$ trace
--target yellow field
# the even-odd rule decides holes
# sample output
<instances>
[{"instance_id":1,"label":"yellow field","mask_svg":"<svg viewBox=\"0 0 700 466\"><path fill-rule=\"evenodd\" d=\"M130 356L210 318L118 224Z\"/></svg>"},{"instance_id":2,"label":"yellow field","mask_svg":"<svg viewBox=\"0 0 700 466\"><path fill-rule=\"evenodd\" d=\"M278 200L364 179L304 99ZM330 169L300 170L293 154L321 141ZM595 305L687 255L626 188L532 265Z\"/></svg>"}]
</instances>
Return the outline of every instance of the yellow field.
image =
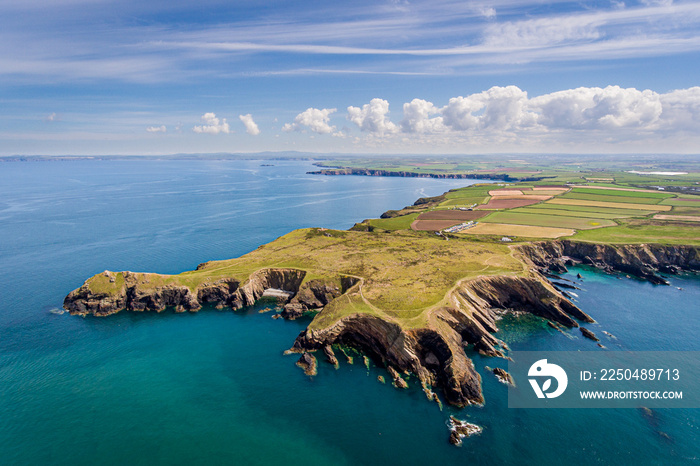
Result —
<instances>
[{"instance_id":1,"label":"yellow field","mask_svg":"<svg viewBox=\"0 0 700 466\"><path fill-rule=\"evenodd\" d=\"M537 200L539 201L551 199L554 195L533 195L525 194L521 195L513 194L509 194L505 195L492 196L494 200L514 200L512 199L521 200Z\"/></svg>"},{"instance_id":2,"label":"yellow field","mask_svg":"<svg viewBox=\"0 0 700 466\"><path fill-rule=\"evenodd\" d=\"M671 210L671 206L648 204L641 204L623 203L615 202L595 201L572 199L566 199L556 198L551 200L547 201L548 204L567 205L582 206L599 207L620 208L637 210L660 211L667 211Z\"/></svg>"},{"instance_id":3,"label":"yellow field","mask_svg":"<svg viewBox=\"0 0 700 466\"><path fill-rule=\"evenodd\" d=\"M551 188L543 188L541 189L535 189L526 192L527 194L538 195L545 195L552 196L562 194L568 191L567 189Z\"/></svg>"},{"instance_id":4,"label":"yellow field","mask_svg":"<svg viewBox=\"0 0 700 466\"><path fill-rule=\"evenodd\" d=\"M700 222L700 216L673 215L670 215L658 214L653 217L654 219L667 220L680 220L689 221Z\"/></svg>"},{"instance_id":5,"label":"yellow field","mask_svg":"<svg viewBox=\"0 0 700 466\"><path fill-rule=\"evenodd\" d=\"M501 189L499 190L495 190L489 191L489 195L493 196L497 196L516 195L521 195L524 193L520 190L516 189Z\"/></svg>"},{"instance_id":6,"label":"yellow field","mask_svg":"<svg viewBox=\"0 0 700 466\"><path fill-rule=\"evenodd\" d=\"M574 234L575 230L567 228L544 227L536 226L519 225L496 223L480 223L462 233L473 235L496 235L541 238L556 238L564 236L570 236Z\"/></svg>"}]
</instances>

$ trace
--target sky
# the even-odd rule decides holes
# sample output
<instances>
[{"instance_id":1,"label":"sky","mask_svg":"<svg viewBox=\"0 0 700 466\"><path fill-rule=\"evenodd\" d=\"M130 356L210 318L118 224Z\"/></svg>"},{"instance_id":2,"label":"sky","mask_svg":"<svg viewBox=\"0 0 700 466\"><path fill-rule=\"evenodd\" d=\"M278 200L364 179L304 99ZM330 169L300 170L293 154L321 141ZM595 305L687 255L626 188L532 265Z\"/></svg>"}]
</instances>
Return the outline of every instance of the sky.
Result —
<instances>
[{"instance_id":1,"label":"sky","mask_svg":"<svg viewBox=\"0 0 700 466\"><path fill-rule=\"evenodd\" d=\"M434 0L314 1L275 2L264 0L148 0L0 0L0 155L84 155L291 151L323 153L426 153L455 154L506 153L700 153L700 1L666 0L560 1L515 0L475 1Z\"/></svg>"}]
</instances>

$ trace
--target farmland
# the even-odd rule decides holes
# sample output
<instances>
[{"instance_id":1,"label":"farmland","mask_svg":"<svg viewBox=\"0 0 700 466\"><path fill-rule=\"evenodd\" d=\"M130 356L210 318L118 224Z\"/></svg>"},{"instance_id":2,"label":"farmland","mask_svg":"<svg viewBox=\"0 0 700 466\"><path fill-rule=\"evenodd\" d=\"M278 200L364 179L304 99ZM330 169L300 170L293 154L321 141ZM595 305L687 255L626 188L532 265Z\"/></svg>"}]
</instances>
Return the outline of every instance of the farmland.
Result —
<instances>
[{"instance_id":1,"label":"farmland","mask_svg":"<svg viewBox=\"0 0 700 466\"><path fill-rule=\"evenodd\" d=\"M537 226L570 228L579 230L612 226L617 224L609 219L577 217L534 213L522 213L517 209L508 211L496 212L483 219L482 222L495 223L500 223Z\"/></svg>"},{"instance_id":2,"label":"farmland","mask_svg":"<svg viewBox=\"0 0 700 466\"><path fill-rule=\"evenodd\" d=\"M516 240L569 236L584 241L609 242L615 243L660 241L675 244L691 244L700 243L698 228L700 217L700 195L675 193L657 189L650 189L628 184L618 184L616 180L624 178L627 183L644 181L651 185L651 178L643 175L616 172L611 178L605 177L606 182L563 182L563 175L550 178L547 182L499 183L482 183L450 191L443 195L406 208L396 218L368 220L370 226L388 231L411 230L419 232L443 230L463 222L474 221L475 225L466 230L451 234L456 237L471 238L482 236L489 241L499 241L504 235Z\"/></svg>"}]
</instances>

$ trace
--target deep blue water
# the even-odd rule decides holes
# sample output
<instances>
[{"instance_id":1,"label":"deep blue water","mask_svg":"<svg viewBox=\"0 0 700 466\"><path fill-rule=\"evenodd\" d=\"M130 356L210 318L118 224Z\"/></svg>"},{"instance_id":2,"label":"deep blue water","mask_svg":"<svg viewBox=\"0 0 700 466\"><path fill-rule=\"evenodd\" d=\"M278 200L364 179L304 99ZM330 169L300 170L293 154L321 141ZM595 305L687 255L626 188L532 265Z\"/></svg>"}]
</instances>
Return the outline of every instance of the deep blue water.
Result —
<instances>
[{"instance_id":1,"label":"deep blue water","mask_svg":"<svg viewBox=\"0 0 700 466\"><path fill-rule=\"evenodd\" d=\"M407 392L376 382L381 370L342 362L339 370L321 363L318 376L310 379L294 366L295 357L281 354L309 322L272 320L263 303L241 312L205 310L196 314L119 314L106 318L83 318L52 314L67 293L103 269L175 273L191 269L202 261L239 256L295 228L314 226L349 228L354 222L412 203L417 197L436 194L469 183L458 180L310 176L308 162L276 161L269 168L256 161L74 161L0 163L0 463L9 464L303 464L591 464L700 464L700 417L697 410L658 410L652 423L635 410L508 410L505 387L482 369L484 365L505 365L505 361L473 356L484 380L486 406L456 411L429 403L414 382ZM618 340L603 342L612 349L661 350L698 350L700 280L690 277L673 278L674 287L662 287L582 269L584 288L579 294L579 305L599 322L590 329L610 331ZM515 349L592 350L592 343L573 331L567 336L549 329L536 318L505 318L501 336ZM447 416L452 413L483 426L485 431L456 448L448 444Z\"/></svg>"}]
</instances>

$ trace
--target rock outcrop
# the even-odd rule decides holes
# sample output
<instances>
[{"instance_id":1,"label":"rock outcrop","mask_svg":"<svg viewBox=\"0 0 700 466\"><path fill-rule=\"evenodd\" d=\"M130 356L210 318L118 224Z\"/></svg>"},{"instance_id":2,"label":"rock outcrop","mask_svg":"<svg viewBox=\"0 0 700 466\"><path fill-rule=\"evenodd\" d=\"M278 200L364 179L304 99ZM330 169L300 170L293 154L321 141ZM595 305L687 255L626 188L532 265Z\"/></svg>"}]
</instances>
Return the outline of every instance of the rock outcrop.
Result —
<instances>
[{"instance_id":1,"label":"rock outcrop","mask_svg":"<svg viewBox=\"0 0 700 466\"><path fill-rule=\"evenodd\" d=\"M267 269L256 271L242 284L234 279L223 279L213 282L204 282L193 290L183 285L168 284L158 285L160 275L154 274L124 272L120 273L123 283L120 287L114 281L115 286L103 292L99 287L91 286L90 280L102 277L96 276L89 280L79 288L70 293L64 300L64 308L74 315L89 315L104 316L116 313L122 310L137 311L153 311L160 312L168 308L173 308L179 312L199 310L206 303L220 308L227 307L237 309L254 304L261 297L266 289L273 288L297 293L305 276L305 271L293 269ZM112 272L104 272L111 277L120 275Z\"/></svg>"},{"instance_id":2,"label":"rock outcrop","mask_svg":"<svg viewBox=\"0 0 700 466\"><path fill-rule=\"evenodd\" d=\"M507 173L425 173L402 171L395 171L379 169L351 168L331 168L307 172L307 174L326 175L350 175L373 176L400 177L451 179L485 179L503 181L537 181L543 179L542 177L533 176L521 177L514 177Z\"/></svg>"},{"instance_id":3,"label":"rock outcrop","mask_svg":"<svg viewBox=\"0 0 700 466\"><path fill-rule=\"evenodd\" d=\"M284 318L292 320L302 316L306 312L310 310L320 310L355 284L357 279L350 277L342 277L339 282L316 279L304 283L290 302L285 305L281 314Z\"/></svg>"},{"instance_id":4,"label":"rock outcrop","mask_svg":"<svg viewBox=\"0 0 700 466\"><path fill-rule=\"evenodd\" d=\"M558 273L567 271L567 266L582 264L593 266L608 272L619 272L635 276L657 284L668 284L667 280L656 274L661 273L675 274L684 271L700 271L700 251L698 247L682 245L637 244L625 245L590 243L567 240L558 241L536 242L524 244L515 247L533 266L544 272L553 271Z\"/></svg>"},{"instance_id":5,"label":"rock outcrop","mask_svg":"<svg viewBox=\"0 0 700 466\"><path fill-rule=\"evenodd\" d=\"M316 328L313 324L296 338L292 351L301 353L318 350L332 344L354 346L385 366L397 386L404 385L397 381L398 372L411 372L424 385L441 387L448 402L457 406L484 403L480 377L464 350L464 346L470 345L483 354L502 357L505 344L491 334L498 331L496 321L500 311L530 312L569 327L579 326L575 319L593 323L592 318L579 309L539 277L487 276L459 283L448 296L451 306L442 307L429 311L428 325L420 328L405 329L389 317L383 318L368 314L354 314L342 318L323 328Z\"/></svg>"}]
</instances>

